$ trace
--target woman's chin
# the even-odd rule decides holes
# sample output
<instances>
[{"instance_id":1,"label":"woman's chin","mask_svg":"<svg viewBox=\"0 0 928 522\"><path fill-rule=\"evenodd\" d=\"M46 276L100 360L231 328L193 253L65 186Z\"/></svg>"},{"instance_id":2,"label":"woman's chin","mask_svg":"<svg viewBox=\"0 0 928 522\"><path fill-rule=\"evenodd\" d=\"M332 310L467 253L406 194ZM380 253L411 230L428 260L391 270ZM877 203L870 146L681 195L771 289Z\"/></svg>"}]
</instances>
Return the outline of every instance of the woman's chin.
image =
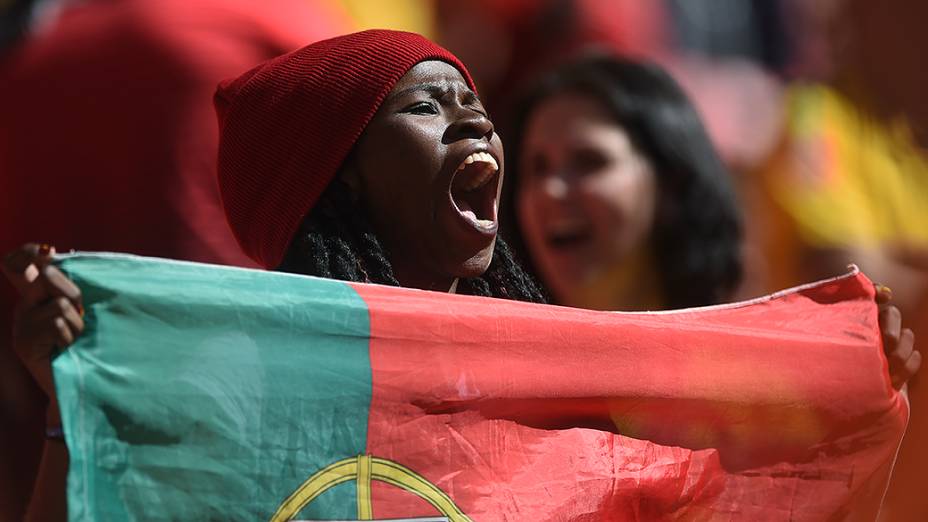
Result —
<instances>
[{"instance_id":1,"label":"woman's chin","mask_svg":"<svg viewBox=\"0 0 928 522\"><path fill-rule=\"evenodd\" d=\"M464 278L474 278L483 276L491 264L495 245L495 241L490 245L473 256L458 264L451 272L455 277Z\"/></svg>"}]
</instances>

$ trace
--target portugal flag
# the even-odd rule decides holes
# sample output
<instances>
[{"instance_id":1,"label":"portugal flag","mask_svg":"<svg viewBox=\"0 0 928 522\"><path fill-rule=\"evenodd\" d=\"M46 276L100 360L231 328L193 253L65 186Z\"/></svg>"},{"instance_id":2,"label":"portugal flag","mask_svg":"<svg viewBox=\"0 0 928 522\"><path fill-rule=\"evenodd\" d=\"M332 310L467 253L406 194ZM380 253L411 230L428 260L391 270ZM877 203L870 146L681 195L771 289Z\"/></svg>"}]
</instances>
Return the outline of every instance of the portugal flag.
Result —
<instances>
[{"instance_id":1,"label":"portugal flag","mask_svg":"<svg viewBox=\"0 0 928 522\"><path fill-rule=\"evenodd\" d=\"M372 520L399 519L464 521L874 520L909 415L906 400L891 388L883 357L871 282L859 272L745 303L664 313L609 313L343 282L269 272L106 254L63 257L61 267L82 287L87 313L85 334L53 363L70 462L67 497L70 520Z\"/></svg>"}]
</instances>

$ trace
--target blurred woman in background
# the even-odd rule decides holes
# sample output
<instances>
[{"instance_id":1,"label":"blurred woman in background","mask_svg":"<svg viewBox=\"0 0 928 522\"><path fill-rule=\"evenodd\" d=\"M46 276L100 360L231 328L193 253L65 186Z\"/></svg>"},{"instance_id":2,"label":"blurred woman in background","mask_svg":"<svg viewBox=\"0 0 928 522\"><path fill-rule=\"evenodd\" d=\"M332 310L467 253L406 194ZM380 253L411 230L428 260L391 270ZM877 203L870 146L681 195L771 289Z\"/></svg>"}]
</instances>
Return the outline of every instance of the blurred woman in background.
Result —
<instances>
[{"instance_id":1,"label":"blurred woman in background","mask_svg":"<svg viewBox=\"0 0 928 522\"><path fill-rule=\"evenodd\" d=\"M729 175L708 138L697 112L672 78L656 65L603 56L590 56L565 65L544 76L517 105L510 142L515 146L516 167L512 193L519 228L529 258L557 304L607 310L649 310L711 305L730 299L742 275L740 216Z\"/></svg>"}]
</instances>

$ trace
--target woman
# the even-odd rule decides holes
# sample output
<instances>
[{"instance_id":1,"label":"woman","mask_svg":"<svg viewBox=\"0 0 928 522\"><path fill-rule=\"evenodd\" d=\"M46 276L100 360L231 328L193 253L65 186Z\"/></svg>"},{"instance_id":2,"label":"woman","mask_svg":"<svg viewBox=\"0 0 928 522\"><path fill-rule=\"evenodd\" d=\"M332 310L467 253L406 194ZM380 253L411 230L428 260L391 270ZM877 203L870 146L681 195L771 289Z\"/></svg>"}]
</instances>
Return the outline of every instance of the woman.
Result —
<instances>
[{"instance_id":1,"label":"woman","mask_svg":"<svg viewBox=\"0 0 928 522\"><path fill-rule=\"evenodd\" d=\"M219 180L228 220L244 252L264 267L349 280L540 301L542 293L513 260L504 243L496 238L498 202L504 166L502 144L481 105L465 68L448 52L417 35L388 31L367 31L316 43L258 66L235 80L222 84L215 100L220 118ZM54 347L66 348L83 329L79 289L51 264L52 247L29 244L6 257L4 271L23 296L14 346L50 399L49 418L50 434L32 505L40 509L63 508L67 451L54 427L59 425L49 362ZM911 342L898 342L901 330L896 323L890 350L913 352ZM41 512L34 519L61 518L62 512ZM907 370L895 370L907 380Z\"/></svg>"},{"instance_id":2,"label":"woman","mask_svg":"<svg viewBox=\"0 0 928 522\"><path fill-rule=\"evenodd\" d=\"M578 307L609 310L667 309L715 304L728 300L741 278L741 225L730 177L714 150L696 112L677 84L658 66L613 57L593 56L562 66L541 79L518 106L514 127L517 167L514 194L519 226L528 252L544 283L558 303Z\"/></svg>"}]
</instances>

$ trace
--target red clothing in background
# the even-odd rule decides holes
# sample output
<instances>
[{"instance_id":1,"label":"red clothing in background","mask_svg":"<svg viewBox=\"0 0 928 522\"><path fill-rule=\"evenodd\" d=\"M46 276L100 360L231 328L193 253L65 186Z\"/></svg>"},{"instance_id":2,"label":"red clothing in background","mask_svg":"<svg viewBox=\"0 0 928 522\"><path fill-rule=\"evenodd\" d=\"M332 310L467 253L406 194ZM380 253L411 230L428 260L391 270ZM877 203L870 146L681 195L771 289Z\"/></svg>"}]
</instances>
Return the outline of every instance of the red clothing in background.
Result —
<instances>
[{"instance_id":1,"label":"red clothing in background","mask_svg":"<svg viewBox=\"0 0 928 522\"><path fill-rule=\"evenodd\" d=\"M27 240L48 242L64 249L109 250L227 264L250 264L235 243L221 210L216 182L217 127L211 99L219 80L238 75L259 62L308 43L348 31L347 22L323 3L289 0L257 2L250 0L106 0L80 3L62 14L58 20L14 51L0 70L0 173L0 251L5 252Z\"/></svg>"},{"instance_id":2,"label":"red clothing in background","mask_svg":"<svg viewBox=\"0 0 928 522\"><path fill-rule=\"evenodd\" d=\"M220 80L238 75L262 61L320 39L351 31L347 17L328 2L299 0L100 0L80 2L64 9L57 18L41 24L0 63L0 254L28 241L49 242L62 251L70 249L115 251L207 262L253 266L239 248L227 224L218 196L216 169L218 130L211 99ZM31 486L42 437L42 402L28 376L9 350L9 331L13 298L10 286L0 282L0 520L20 520Z\"/></svg>"}]
</instances>

